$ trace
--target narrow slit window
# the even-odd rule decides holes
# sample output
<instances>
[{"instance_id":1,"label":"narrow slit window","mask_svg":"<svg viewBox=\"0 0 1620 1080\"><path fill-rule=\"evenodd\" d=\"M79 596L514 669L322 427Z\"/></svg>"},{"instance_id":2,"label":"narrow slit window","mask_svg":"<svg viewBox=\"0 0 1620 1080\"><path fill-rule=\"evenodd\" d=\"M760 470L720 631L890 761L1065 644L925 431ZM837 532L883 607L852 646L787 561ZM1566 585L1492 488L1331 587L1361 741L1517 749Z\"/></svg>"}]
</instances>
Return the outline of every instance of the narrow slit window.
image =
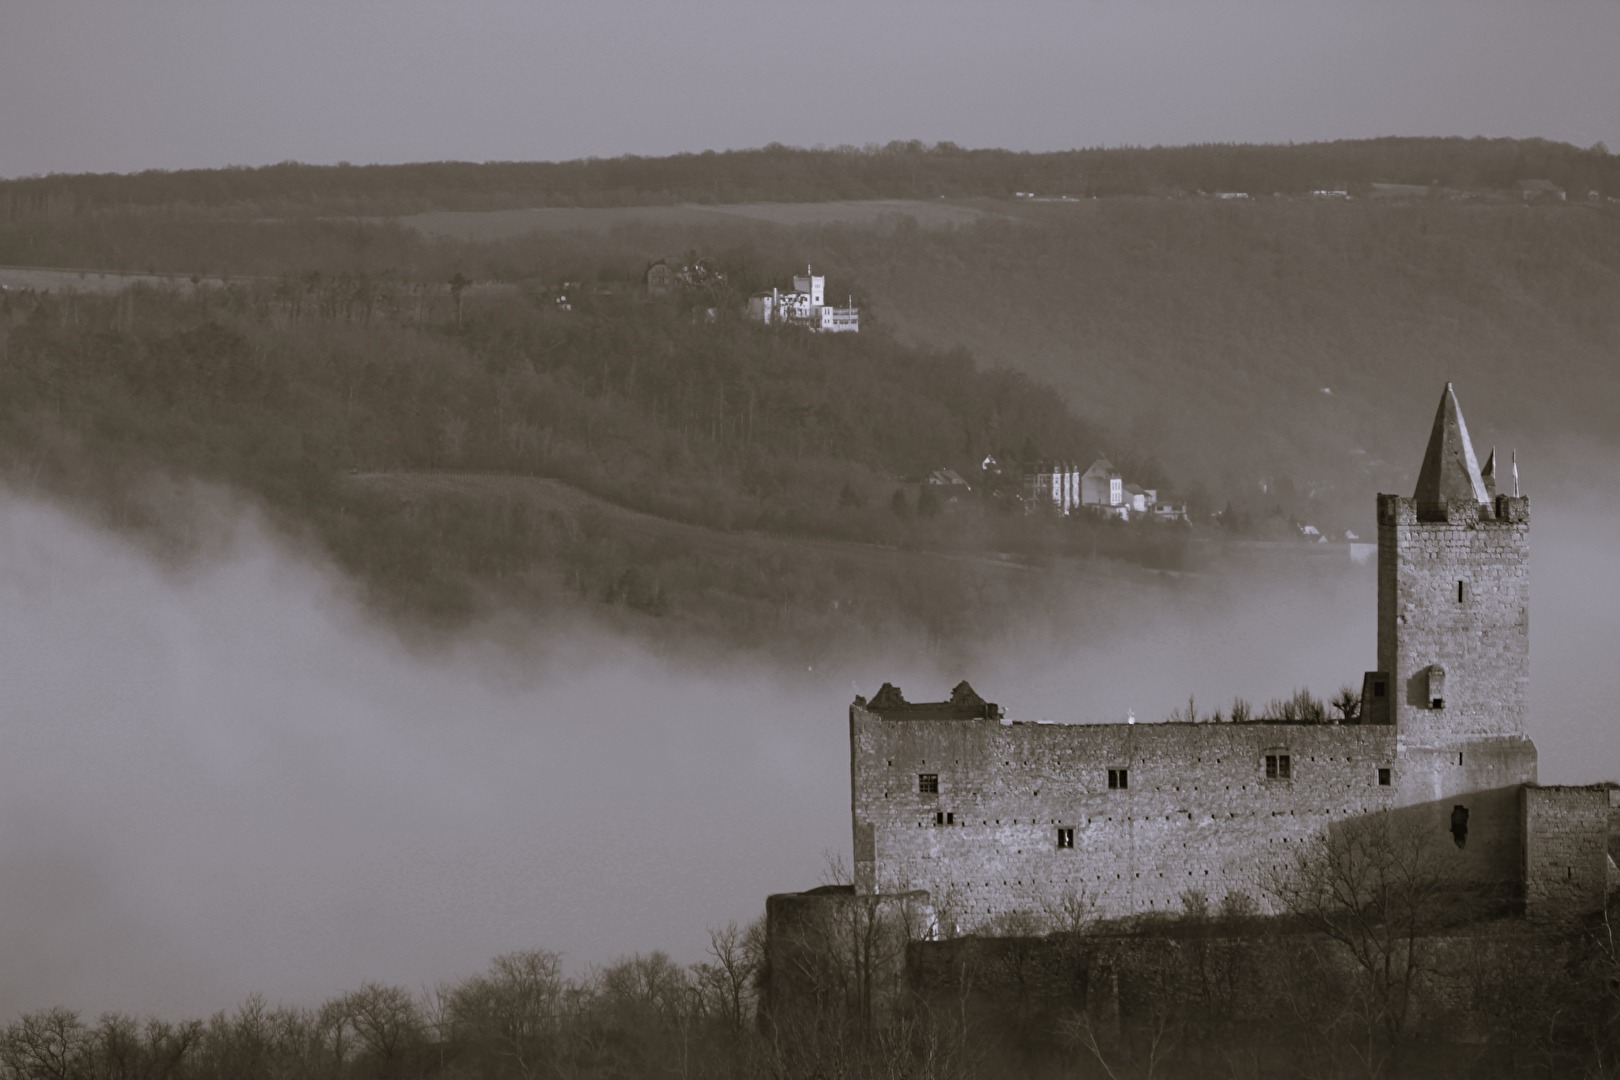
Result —
<instances>
[{"instance_id":1,"label":"narrow slit window","mask_svg":"<svg viewBox=\"0 0 1620 1080\"><path fill-rule=\"evenodd\" d=\"M1457 583L1457 599L1458 603L1464 603L1466 598L1465 587L1465 582L1460 579Z\"/></svg>"},{"instance_id":2,"label":"narrow slit window","mask_svg":"<svg viewBox=\"0 0 1620 1080\"><path fill-rule=\"evenodd\" d=\"M919 792L925 794L937 794L939 790L938 774L919 774Z\"/></svg>"},{"instance_id":3,"label":"narrow slit window","mask_svg":"<svg viewBox=\"0 0 1620 1080\"><path fill-rule=\"evenodd\" d=\"M1065 850L1074 848L1074 830L1070 827L1060 827L1057 831L1057 848Z\"/></svg>"},{"instance_id":4,"label":"narrow slit window","mask_svg":"<svg viewBox=\"0 0 1620 1080\"><path fill-rule=\"evenodd\" d=\"M946 812L945 817L945 825L954 825L954 812Z\"/></svg>"},{"instance_id":5,"label":"narrow slit window","mask_svg":"<svg viewBox=\"0 0 1620 1080\"><path fill-rule=\"evenodd\" d=\"M935 822L937 827L946 824L946 817L945 812L940 811L936 813Z\"/></svg>"},{"instance_id":6,"label":"narrow slit window","mask_svg":"<svg viewBox=\"0 0 1620 1080\"><path fill-rule=\"evenodd\" d=\"M1113 790L1123 790L1128 789L1128 770L1124 768L1109 768L1108 773L1108 789Z\"/></svg>"}]
</instances>

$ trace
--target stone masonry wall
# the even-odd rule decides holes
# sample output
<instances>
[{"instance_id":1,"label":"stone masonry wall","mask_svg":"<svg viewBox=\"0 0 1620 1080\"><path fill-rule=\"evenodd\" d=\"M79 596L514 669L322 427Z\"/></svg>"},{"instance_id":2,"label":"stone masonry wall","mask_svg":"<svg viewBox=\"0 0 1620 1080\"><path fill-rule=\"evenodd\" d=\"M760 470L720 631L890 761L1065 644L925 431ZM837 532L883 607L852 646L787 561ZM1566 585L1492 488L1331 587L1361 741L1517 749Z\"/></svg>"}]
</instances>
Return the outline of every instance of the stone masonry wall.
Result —
<instances>
[{"instance_id":1,"label":"stone masonry wall","mask_svg":"<svg viewBox=\"0 0 1620 1080\"><path fill-rule=\"evenodd\" d=\"M1395 722L1407 746L1445 748L1476 737L1524 737L1528 715L1529 658L1528 635L1528 499L1503 496L1482 515L1478 504L1453 502L1442 508L1422 507L1409 498L1379 495L1378 642L1379 669L1389 675ZM1435 663L1444 669L1443 708L1432 707L1428 670Z\"/></svg>"},{"instance_id":2,"label":"stone masonry wall","mask_svg":"<svg viewBox=\"0 0 1620 1080\"><path fill-rule=\"evenodd\" d=\"M1181 894L1195 888L1217 903L1230 893L1245 893L1264 907L1266 874L1289 863L1294 846L1334 822L1396 806L1401 773L1393 727L1266 723L1222 724L1062 725L983 720L887 718L856 705L850 710L857 887L864 891L928 890L939 913L963 933L1005 914L1056 912L1066 897L1079 898L1097 918L1182 909ZM1267 779L1266 754L1288 754L1291 779ZM1109 769L1126 769L1128 787L1109 789ZM938 792L919 791L921 775L937 776ZM1059 847L1059 828L1073 829L1073 848ZM1390 785L1379 785L1380 768L1391 770Z\"/></svg>"},{"instance_id":3,"label":"stone masonry wall","mask_svg":"<svg viewBox=\"0 0 1620 1080\"><path fill-rule=\"evenodd\" d=\"M1527 785L1520 790L1520 803L1523 816L1525 901L1526 917L1553 920L1583 915L1602 910L1610 882L1609 832L1618 790L1602 784L1585 787L1542 787Z\"/></svg>"}]
</instances>

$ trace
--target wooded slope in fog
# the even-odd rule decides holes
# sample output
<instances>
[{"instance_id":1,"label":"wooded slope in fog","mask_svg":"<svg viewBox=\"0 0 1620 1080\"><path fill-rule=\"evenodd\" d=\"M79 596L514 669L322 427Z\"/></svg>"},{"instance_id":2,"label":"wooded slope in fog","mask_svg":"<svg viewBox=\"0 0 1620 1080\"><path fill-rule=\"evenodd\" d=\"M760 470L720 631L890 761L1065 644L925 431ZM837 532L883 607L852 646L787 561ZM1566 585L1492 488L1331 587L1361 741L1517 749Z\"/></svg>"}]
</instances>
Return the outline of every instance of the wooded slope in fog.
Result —
<instances>
[{"instance_id":1,"label":"wooded slope in fog","mask_svg":"<svg viewBox=\"0 0 1620 1080\"><path fill-rule=\"evenodd\" d=\"M662 613L730 588L756 613L742 619L705 599L714 626L749 627L829 601L827 581L867 579L826 567L795 581L803 561L755 552L753 570L730 575L689 551L671 557L626 534L612 544L496 499L432 500L414 511L341 486L345 472L444 469L557 477L620 504L705 527L981 552L1114 551L1154 564L1167 557L1092 529L1033 539L1010 519L919 507L918 477L944 465L970 473L985 452L1009 463L1109 453L1133 481L1250 519L1367 530L1373 490L1409 490L1441 384L1455 381L1481 450L1518 448L1530 471L1576 442L1613 448L1620 405L1620 214L1609 202L1497 199L1216 199L1136 195L1061 203L984 198L955 203L972 224L897 214L800 226L660 214L699 163L752 197L903 194L896 177L995 175L1029 189L1012 167L1176 170L1238 162L1262 170L1251 187L1285 190L1332 175L1490 184L1524 171L1598 184L1616 160L1604 151L1500 140L1379 140L1294 147L1211 147L1024 155L903 146L862 153L783 151L554 165L245 170L8 182L0 187L0 263L166 271L198 278L113 299L7 294L8 455L28 475L122 476L136 464L238 484L311 523L331 551L421 608L467 610L469 581L500 582L545 559L575 593ZM640 190L648 212L598 228L532 229L509 212L479 241L422 233L382 217L407 179L424 185L410 205L454 206L479 185L545 201L566 188L562 176L611 202ZM862 308L862 334L835 339L765 331L741 318L750 291L786 284L807 262ZM906 602L877 574L862 600L874 609L908 603L931 624L972 607L972 587L945 574L918 582ZM641 277L658 258L717 270L699 286L650 304ZM358 217L258 216L296 194L316 206L337 184ZM866 188L818 177L821 168L877 178ZM532 190L507 182L525 168L552 179ZM759 186L753 168L812 188ZM460 314L446 282L464 281Z\"/></svg>"}]
</instances>

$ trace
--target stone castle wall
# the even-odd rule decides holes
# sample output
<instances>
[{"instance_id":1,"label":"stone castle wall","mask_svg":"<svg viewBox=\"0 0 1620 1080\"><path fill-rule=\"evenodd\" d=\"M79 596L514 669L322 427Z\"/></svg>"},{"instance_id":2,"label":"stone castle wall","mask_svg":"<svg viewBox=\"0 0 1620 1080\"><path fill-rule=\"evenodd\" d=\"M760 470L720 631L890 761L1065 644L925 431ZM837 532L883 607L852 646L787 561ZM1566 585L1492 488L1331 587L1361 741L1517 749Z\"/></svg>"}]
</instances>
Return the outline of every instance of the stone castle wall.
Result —
<instances>
[{"instance_id":1,"label":"stone castle wall","mask_svg":"<svg viewBox=\"0 0 1620 1080\"><path fill-rule=\"evenodd\" d=\"M1474 739L1462 751L1403 752L1394 726L1264 722L1235 724L1048 724L888 715L857 705L850 712L856 886L863 892L927 891L948 932L966 932L1014 913L1036 914L1050 925L1073 917L1075 902L1089 918L1181 910L1183 893L1197 889L1213 903L1243 893L1267 911L1267 881L1290 865L1297 846L1324 830L1379 810L1396 811L1407 827L1429 839L1443 870L1456 879L1516 896L1523 864L1518 778L1535 770L1535 747L1522 739ZM1267 776L1267 758L1288 756L1288 779ZM1459 845L1453 830L1459 806L1468 826Z\"/></svg>"},{"instance_id":2,"label":"stone castle wall","mask_svg":"<svg viewBox=\"0 0 1620 1080\"><path fill-rule=\"evenodd\" d=\"M1079 899L1095 917L1182 910L1181 894L1195 888L1215 902L1239 892L1264 905L1266 876L1288 865L1294 846L1330 824L1397 805L1401 767L1393 727L1286 723L1094 725L1012 723L994 719L896 718L857 706L850 709L857 886L863 890L926 889L940 913L963 932L1014 912L1049 913L1061 922L1065 898ZM1266 755L1288 754L1290 779L1266 778ZM1125 769L1127 788L1109 788L1109 770ZM920 791L920 776L937 776L937 792ZM1060 847L1059 829L1072 829L1073 847ZM1390 770L1388 785L1380 785L1379 769ZM1516 864L1516 843L1506 857Z\"/></svg>"},{"instance_id":3,"label":"stone castle wall","mask_svg":"<svg viewBox=\"0 0 1620 1080\"><path fill-rule=\"evenodd\" d=\"M1561 919L1602 910L1607 892L1616 885L1611 851L1620 832L1620 788L1608 784L1579 787L1542 787L1527 785L1520 790L1520 806L1523 820L1525 907L1527 917L1538 919Z\"/></svg>"}]
</instances>

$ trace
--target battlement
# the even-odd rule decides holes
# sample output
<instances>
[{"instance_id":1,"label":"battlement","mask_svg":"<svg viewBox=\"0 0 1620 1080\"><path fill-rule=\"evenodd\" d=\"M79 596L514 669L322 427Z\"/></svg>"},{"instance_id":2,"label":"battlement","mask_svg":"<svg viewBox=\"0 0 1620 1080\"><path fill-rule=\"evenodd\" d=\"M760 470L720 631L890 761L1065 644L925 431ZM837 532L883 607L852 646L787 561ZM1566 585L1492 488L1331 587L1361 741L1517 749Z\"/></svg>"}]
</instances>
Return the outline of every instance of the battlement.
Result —
<instances>
[{"instance_id":1,"label":"battlement","mask_svg":"<svg viewBox=\"0 0 1620 1080\"><path fill-rule=\"evenodd\" d=\"M913 703L906 701L901 689L886 681L869 702L864 697L857 695L852 706L882 717L918 719L1000 719L1004 714L999 705L986 701L976 693L965 679L953 688L950 698L946 701Z\"/></svg>"},{"instance_id":2,"label":"battlement","mask_svg":"<svg viewBox=\"0 0 1620 1080\"><path fill-rule=\"evenodd\" d=\"M1497 495L1492 502L1480 503L1468 498L1432 503L1392 494L1378 494L1377 499L1377 521L1380 526L1448 525L1457 526L1496 526L1529 525L1529 496Z\"/></svg>"}]
</instances>

